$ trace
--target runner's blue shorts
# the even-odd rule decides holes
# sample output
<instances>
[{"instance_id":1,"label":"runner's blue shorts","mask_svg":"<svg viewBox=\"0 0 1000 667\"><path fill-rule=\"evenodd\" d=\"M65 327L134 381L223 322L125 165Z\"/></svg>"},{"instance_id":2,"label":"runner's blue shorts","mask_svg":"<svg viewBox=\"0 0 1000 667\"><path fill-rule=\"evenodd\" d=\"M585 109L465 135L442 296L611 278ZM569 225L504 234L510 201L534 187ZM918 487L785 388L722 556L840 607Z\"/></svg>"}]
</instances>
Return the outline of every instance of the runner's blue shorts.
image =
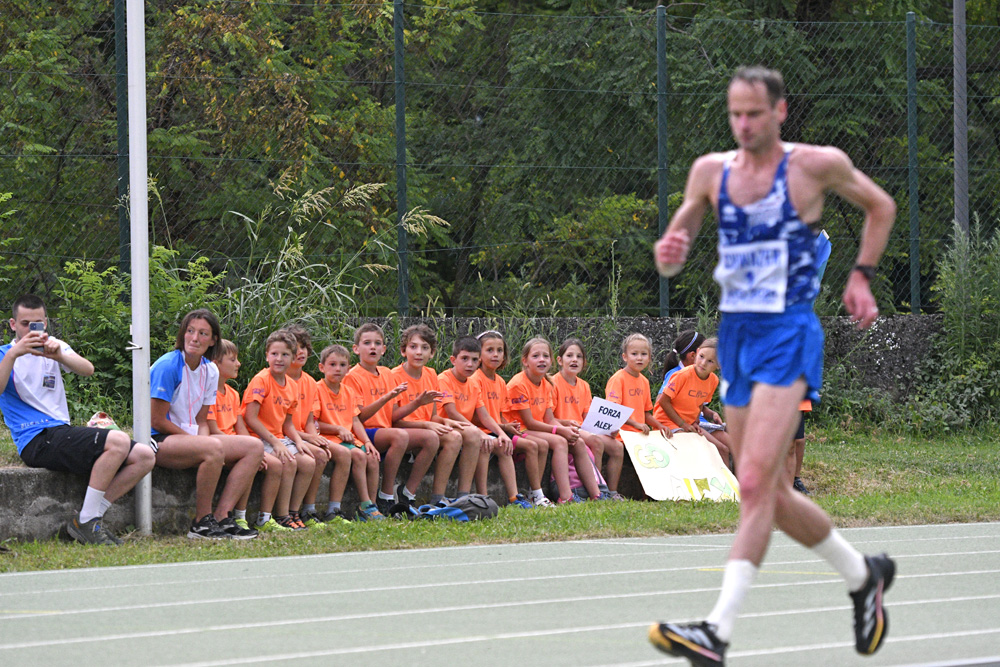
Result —
<instances>
[{"instance_id":1,"label":"runner's blue shorts","mask_svg":"<svg viewBox=\"0 0 1000 667\"><path fill-rule=\"evenodd\" d=\"M718 358L721 369L720 395L724 404L735 407L748 406L753 385L759 383L777 386L788 386L801 377L808 383L805 397L818 402L822 381L824 335L819 321L812 309L811 302L792 305L783 313L724 313L720 322Z\"/></svg>"}]
</instances>

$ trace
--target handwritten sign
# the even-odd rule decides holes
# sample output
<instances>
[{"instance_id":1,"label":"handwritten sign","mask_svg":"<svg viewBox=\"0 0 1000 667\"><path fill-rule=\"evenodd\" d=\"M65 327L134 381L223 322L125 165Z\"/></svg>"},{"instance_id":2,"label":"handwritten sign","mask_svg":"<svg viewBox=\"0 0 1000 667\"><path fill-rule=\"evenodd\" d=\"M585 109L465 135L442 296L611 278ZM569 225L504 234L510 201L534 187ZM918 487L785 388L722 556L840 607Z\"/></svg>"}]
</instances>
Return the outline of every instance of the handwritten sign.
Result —
<instances>
[{"instance_id":1,"label":"handwritten sign","mask_svg":"<svg viewBox=\"0 0 1000 667\"><path fill-rule=\"evenodd\" d=\"M610 435L619 430L632 414L633 408L626 407L603 399L594 397L592 401L590 408L580 429L596 434Z\"/></svg>"},{"instance_id":2,"label":"handwritten sign","mask_svg":"<svg viewBox=\"0 0 1000 667\"><path fill-rule=\"evenodd\" d=\"M716 448L703 437L693 433L676 433L670 440L666 440L655 430L647 436L637 432L622 431L621 435L644 490L649 497L656 500L688 500L739 501L739 486L735 477L723 462Z\"/></svg>"}]
</instances>

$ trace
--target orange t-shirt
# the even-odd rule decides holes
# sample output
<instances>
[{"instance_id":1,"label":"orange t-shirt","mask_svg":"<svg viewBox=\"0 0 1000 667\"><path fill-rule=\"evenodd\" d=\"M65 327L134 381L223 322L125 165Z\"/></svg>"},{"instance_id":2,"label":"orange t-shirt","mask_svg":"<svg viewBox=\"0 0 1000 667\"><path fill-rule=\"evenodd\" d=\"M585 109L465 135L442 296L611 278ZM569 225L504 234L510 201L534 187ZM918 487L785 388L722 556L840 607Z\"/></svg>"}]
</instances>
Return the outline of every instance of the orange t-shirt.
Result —
<instances>
[{"instance_id":1,"label":"orange t-shirt","mask_svg":"<svg viewBox=\"0 0 1000 667\"><path fill-rule=\"evenodd\" d=\"M451 403L455 404L457 411L467 420L471 423L475 412L478 407L486 407L481 395L478 382L473 382L472 378L462 383L455 375L452 368L438 376L439 386L444 395L442 399L442 406ZM442 408L442 415L446 414Z\"/></svg>"},{"instance_id":2,"label":"orange t-shirt","mask_svg":"<svg viewBox=\"0 0 1000 667\"><path fill-rule=\"evenodd\" d=\"M324 380L316 383L320 412L318 419L326 424L343 427L353 432L354 418L360 413L359 402L356 393L342 382L339 393L334 393ZM333 442L338 443L342 442L342 438L334 434L328 433L323 436Z\"/></svg>"},{"instance_id":3,"label":"orange t-shirt","mask_svg":"<svg viewBox=\"0 0 1000 667\"><path fill-rule=\"evenodd\" d=\"M223 434L236 435L235 425L241 412L240 407L241 402L238 390L226 384L223 391L217 391L216 403L208 408L207 419L216 421L219 429Z\"/></svg>"},{"instance_id":4,"label":"orange t-shirt","mask_svg":"<svg viewBox=\"0 0 1000 667\"><path fill-rule=\"evenodd\" d=\"M300 432L304 432L310 412L314 415L314 419L318 419L320 412L317 382L313 377L303 372L296 381L298 388L298 404L293 414L293 423L296 429Z\"/></svg>"},{"instance_id":5,"label":"orange t-shirt","mask_svg":"<svg viewBox=\"0 0 1000 667\"><path fill-rule=\"evenodd\" d=\"M571 386L560 372L552 378L554 390L553 401L554 405L553 412L555 417L559 419L574 420L582 424L592 401L592 395L589 383L577 377L575 386Z\"/></svg>"},{"instance_id":6,"label":"orange t-shirt","mask_svg":"<svg viewBox=\"0 0 1000 667\"><path fill-rule=\"evenodd\" d=\"M620 369L608 380L605 393L606 399L624 406L634 408L630 418L640 423L645 423L645 413L652 411L651 391L648 379L644 376L634 377L625 369ZM636 428L626 424L620 428L628 431L639 432Z\"/></svg>"},{"instance_id":7,"label":"orange t-shirt","mask_svg":"<svg viewBox=\"0 0 1000 667\"><path fill-rule=\"evenodd\" d=\"M710 401L719 383L718 377L712 372L704 381L698 376L694 365L690 365L674 373L668 382L664 394L670 398L672 407L682 419L689 424L697 424L702 406ZM653 412L655 418L667 428L676 429L680 426L669 418L658 402Z\"/></svg>"},{"instance_id":8,"label":"orange t-shirt","mask_svg":"<svg viewBox=\"0 0 1000 667\"><path fill-rule=\"evenodd\" d=\"M543 422L546 410L553 407L552 398L552 384L547 380L543 378L539 385L535 385L523 371L514 376L507 384L509 402L506 414L506 421L518 424L523 428L528 428L519 415L520 410L529 409L533 418Z\"/></svg>"},{"instance_id":9,"label":"orange t-shirt","mask_svg":"<svg viewBox=\"0 0 1000 667\"><path fill-rule=\"evenodd\" d=\"M495 374L492 380L487 377L480 368L475 373L469 381L475 384L488 414L496 421L498 425L507 421L503 415L508 411L509 407L507 384L499 374ZM483 431L489 433L489 429L481 427Z\"/></svg>"},{"instance_id":10,"label":"orange t-shirt","mask_svg":"<svg viewBox=\"0 0 1000 667\"><path fill-rule=\"evenodd\" d=\"M357 398L359 408L372 404L395 387L397 383L393 379L389 368L382 366L377 366L378 375L373 374L358 364L351 368L341 385L351 389ZM364 422L366 428L388 428L392 426L392 402L390 401L377 412Z\"/></svg>"},{"instance_id":11,"label":"orange t-shirt","mask_svg":"<svg viewBox=\"0 0 1000 667\"><path fill-rule=\"evenodd\" d=\"M258 416L261 422L268 431L277 438L284 438L283 427L286 416L294 413L298 403L298 389L295 381L286 376L284 386L279 385L270 373L269 369L265 368L255 375L248 385L243 397L242 408L245 415L246 408L250 403L255 402L260 404Z\"/></svg>"},{"instance_id":12,"label":"orange t-shirt","mask_svg":"<svg viewBox=\"0 0 1000 667\"><path fill-rule=\"evenodd\" d=\"M437 374L432 368L425 366L421 369L421 377L415 380L406 372L401 364L391 370L395 386L407 382L407 389L397 397L397 405L404 406L416 399L420 394L426 391L441 391ZM435 402L419 407L403 419L410 421L432 421L435 414Z\"/></svg>"},{"instance_id":13,"label":"orange t-shirt","mask_svg":"<svg viewBox=\"0 0 1000 667\"><path fill-rule=\"evenodd\" d=\"M802 401L799 406L799 410L802 412L812 411L813 408L811 400L807 398Z\"/></svg>"}]
</instances>

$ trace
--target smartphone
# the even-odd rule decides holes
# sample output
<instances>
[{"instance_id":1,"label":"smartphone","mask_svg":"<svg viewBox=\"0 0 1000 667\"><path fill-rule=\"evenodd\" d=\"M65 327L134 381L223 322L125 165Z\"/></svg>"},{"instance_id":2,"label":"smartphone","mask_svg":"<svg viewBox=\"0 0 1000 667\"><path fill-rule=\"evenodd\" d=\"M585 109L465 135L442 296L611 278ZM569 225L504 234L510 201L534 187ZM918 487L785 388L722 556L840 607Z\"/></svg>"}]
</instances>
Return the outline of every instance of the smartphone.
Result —
<instances>
[{"instance_id":1,"label":"smartphone","mask_svg":"<svg viewBox=\"0 0 1000 667\"><path fill-rule=\"evenodd\" d=\"M44 333L46 330L46 326L45 322L41 321L35 322L29 322L29 331L32 332L38 331ZM34 349L43 349L43 346L34 346Z\"/></svg>"}]
</instances>

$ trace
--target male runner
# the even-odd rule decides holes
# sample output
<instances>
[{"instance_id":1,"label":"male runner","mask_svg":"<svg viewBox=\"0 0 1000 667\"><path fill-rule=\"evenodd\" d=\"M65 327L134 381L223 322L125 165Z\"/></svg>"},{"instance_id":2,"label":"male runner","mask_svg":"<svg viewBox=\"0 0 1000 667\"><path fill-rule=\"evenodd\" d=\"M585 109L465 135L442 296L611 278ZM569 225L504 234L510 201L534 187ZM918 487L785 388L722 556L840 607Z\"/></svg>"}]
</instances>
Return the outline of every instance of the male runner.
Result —
<instances>
[{"instance_id":1,"label":"male runner","mask_svg":"<svg viewBox=\"0 0 1000 667\"><path fill-rule=\"evenodd\" d=\"M785 465L803 396L818 400L822 371L823 331L811 307L819 288L815 256L815 240L826 191L830 190L866 212L856 264L848 278L842 302L860 329L870 326L879 314L869 285L890 233L895 214L894 201L837 148L783 143L779 131L788 114L782 77L777 71L756 67L738 69L728 86L728 116L739 150L705 155L695 160L687 181L684 200L654 251L658 268L665 277L679 273L710 205L719 219L719 263L714 274L721 287L719 349L722 376L721 388L741 492L740 523L725 569L719 600L704 622L693 624L654 623L648 638L658 649L700 665L722 665L737 614L767 549L774 524L828 562L844 576L854 603L856 651L868 655L880 648L888 626L881 596L892 583L896 564L886 556L863 556L842 538L824 512L808 498L794 491Z\"/></svg>"}]
</instances>

